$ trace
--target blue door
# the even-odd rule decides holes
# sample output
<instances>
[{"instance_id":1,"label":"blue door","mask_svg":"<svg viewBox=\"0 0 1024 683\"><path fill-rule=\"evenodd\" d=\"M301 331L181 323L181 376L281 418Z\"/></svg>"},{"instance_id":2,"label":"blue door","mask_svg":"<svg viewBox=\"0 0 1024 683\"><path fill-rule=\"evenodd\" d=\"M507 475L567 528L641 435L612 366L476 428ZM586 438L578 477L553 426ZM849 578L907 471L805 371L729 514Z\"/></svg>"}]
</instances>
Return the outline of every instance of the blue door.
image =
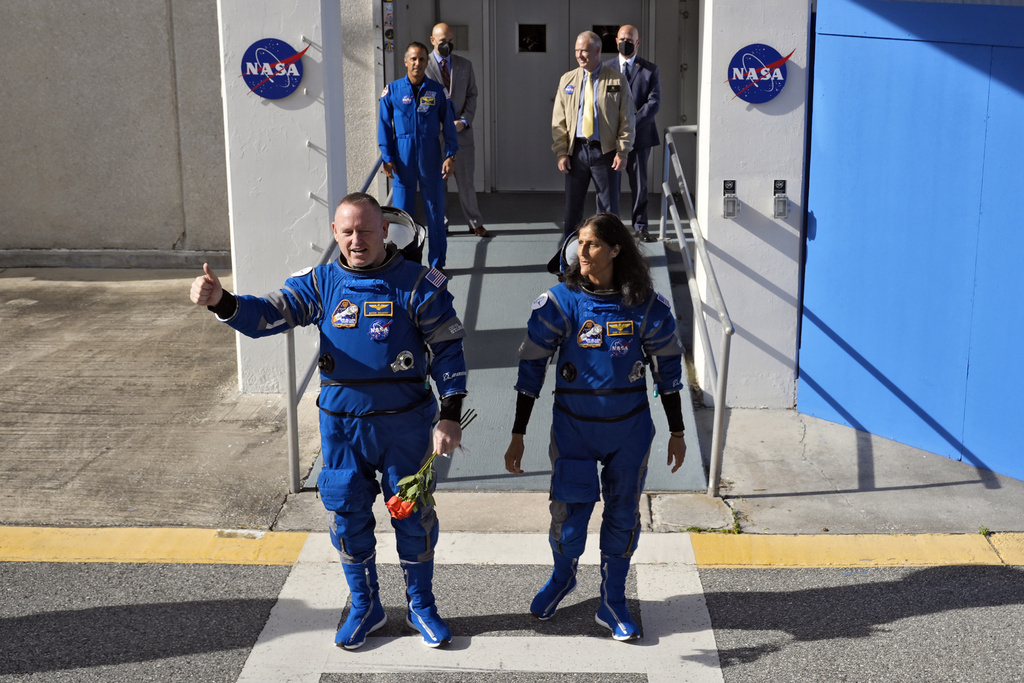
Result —
<instances>
[{"instance_id":1,"label":"blue door","mask_svg":"<svg viewBox=\"0 0 1024 683\"><path fill-rule=\"evenodd\" d=\"M801 412L857 428L1014 477L1024 478L1024 419L1018 417L1024 366L1019 348L1024 331L1020 313L1024 296L1024 223L1019 195L1024 187L1024 8L864 0L834 0L818 4L815 44L807 234L798 403Z\"/></svg>"}]
</instances>

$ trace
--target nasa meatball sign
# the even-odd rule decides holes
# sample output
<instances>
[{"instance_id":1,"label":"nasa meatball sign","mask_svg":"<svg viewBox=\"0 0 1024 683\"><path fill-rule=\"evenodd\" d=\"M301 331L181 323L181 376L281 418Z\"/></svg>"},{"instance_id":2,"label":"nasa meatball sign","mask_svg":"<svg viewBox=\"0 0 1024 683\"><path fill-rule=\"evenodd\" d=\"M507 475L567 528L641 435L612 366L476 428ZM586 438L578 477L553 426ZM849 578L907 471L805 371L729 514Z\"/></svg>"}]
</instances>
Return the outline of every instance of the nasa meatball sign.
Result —
<instances>
[{"instance_id":1,"label":"nasa meatball sign","mask_svg":"<svg viewBox=\"0 0 1024 683\"><path fill-rule=\"evenodd\" d=\"M249 46L242 57L241 74L250 91L266 99L281 99L290 95L300 86L303 72L301 58L309 48L308 44L302 52L298 52L286 42L276 39L262 39Z\"/></svg>"},{"instance_id":2,"label":"nasa meatball sign","mask_svg":"<svg viewBox=\"0 0 1024 683\"><path fill-rule=\"evenodd\" d=\"M733 56L728 68L728 82L736 97L753 104L760 104L770 101L780 94L785 85L787 76L786 63L794 54L794 50L784 57L772 47L764 44L752 44L742 48Z\"/></svg>"}]
</instances>

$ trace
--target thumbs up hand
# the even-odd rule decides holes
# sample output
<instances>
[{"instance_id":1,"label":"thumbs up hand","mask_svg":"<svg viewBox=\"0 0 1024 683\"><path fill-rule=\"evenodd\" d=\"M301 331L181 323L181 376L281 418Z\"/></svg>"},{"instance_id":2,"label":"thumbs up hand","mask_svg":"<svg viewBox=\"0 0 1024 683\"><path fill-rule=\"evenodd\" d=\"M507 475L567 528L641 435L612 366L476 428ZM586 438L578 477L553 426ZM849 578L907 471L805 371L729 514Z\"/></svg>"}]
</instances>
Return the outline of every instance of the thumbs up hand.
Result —
<instances>
[{"instance_id":1,"label":"thumbs up hand","mask_svg":"<svg viewBox=\"0 0 1024 683\"><path fill-rule=\"evenodd\" d=\"M204 263L204 274L198 277L193 281L190 292L190 298L193 303L197 305L203 305L214 306L219 303L223 295L223 289L219 279L212 269L208 264Z\"/></svg>"}]
</instances>

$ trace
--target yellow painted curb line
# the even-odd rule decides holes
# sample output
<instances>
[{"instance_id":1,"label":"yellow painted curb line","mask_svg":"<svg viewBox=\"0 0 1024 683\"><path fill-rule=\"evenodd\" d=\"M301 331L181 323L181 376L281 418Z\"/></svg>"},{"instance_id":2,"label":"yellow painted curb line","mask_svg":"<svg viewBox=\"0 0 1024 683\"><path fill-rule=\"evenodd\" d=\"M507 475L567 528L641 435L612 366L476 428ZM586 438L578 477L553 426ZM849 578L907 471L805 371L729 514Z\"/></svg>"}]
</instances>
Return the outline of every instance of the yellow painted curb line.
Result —
<instances>
[{"instance_id":1,"label":"yellow painted curb line","mask_svg":"<svg viewBox=\"0 0 1024 683\"><path fill-rule=\"evenodd\" d=\"M1009 565L1024 566L1024 533L995 533L990 536L992 544L1005 564Z\"/></svg>"},{"instance_id":2,"label":"yellow painted curb line","mask_svg":"<svg viewBox=\"0 0 1024 683\"><path fill-rule=\"evenodd\" d=\"M820 568L874 566L879 567L1024 564L1024 534L994 534L988 538L978 534L947 534L817 535L690 534L697 565L701 567L816 567Z\"/></svg>"},{"instance_id":3,"label":"yellow painted curb line","mask_svg":"<svg viewBox=\"0 0 1024 683\"><path fill-rule=\"evenodd\" d=\"M82 528L0 527L0 561L15 562L89 562L290 565L295 563L309 533L264 532L260 531L165 528Z\"/></svg>"}]
</instances>

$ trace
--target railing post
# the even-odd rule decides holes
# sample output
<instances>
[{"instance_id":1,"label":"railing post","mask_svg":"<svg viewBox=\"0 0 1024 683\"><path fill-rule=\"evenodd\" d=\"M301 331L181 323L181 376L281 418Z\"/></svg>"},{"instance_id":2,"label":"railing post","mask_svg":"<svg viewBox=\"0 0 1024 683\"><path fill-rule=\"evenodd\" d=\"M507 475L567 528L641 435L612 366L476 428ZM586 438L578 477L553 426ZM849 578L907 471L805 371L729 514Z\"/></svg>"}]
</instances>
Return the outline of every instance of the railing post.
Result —
<instances>
[{"instance_id":1,"label":"railing post","mask_svg":"<svg viewBox=\"0 0 1024 683\"><path fill-rule=\"evenodd\" d=\"M287 378L286 382L287 390L287 428L289 459L289 491L294 494L300 492L299 473L300 468L297 408L296 378L295 365L295 340L294 329L289 329L286 333Z\"/></svg>"},{"instance_id":2,"label":"railing post","mask_svg":"<svg viewBox=\"0 0 1024 683\"><path fill-rule=\"evenodd\" d=\"M687 184L674 142L673 132L697 132L697 126L670 126L665 131L665 166L664 170L661 226L663 238L667 221L670 216L680 241L694 313L695 328L700 334L699 340L708 356L707 370L710 376L710 383L714 385L714 419L707 495L718 497L719 493L725 434L725 406L731 346L731 337L734 331L694 209ZM688 222L698 257L706 272L707 284L717 309L722 333L718 363L711 352L711 342L703 311L703 302L697 285L693 259L690 255L674 197L670 202L671 187L669 182L670 168L675 171L680 189L684 199Z\"/></svg>"},{"instance_id":3,"label":"railing post","mask_svg":"<svg viewBox=\"0 0 1024 683\"><path fill-rule=\"evenodd\" d=\"M668 199L667 194L669 186L670 156L675 151L672 142L671 132L666 131L665 136L665 149L663 167L663 190L661 204L660 233L660 238L665 240L666 234L666 215L668 203Z\"/></svg>"},{"instance_id":4,"label":"railing post","mask_svg":"<svg viewBox=\"0 0 1024 683\"><path fill-rule=\"evenodd\" d=\"M719 493L724 443L724 429L725 397L729 367L729 358L731 343L731 335L723 332L721 346L721 365L719 369L715 393L715 410L712 440L711 459L709 470L709 482L707 494L713 497L718 497Z\"/></svg>"}]
</instances>

